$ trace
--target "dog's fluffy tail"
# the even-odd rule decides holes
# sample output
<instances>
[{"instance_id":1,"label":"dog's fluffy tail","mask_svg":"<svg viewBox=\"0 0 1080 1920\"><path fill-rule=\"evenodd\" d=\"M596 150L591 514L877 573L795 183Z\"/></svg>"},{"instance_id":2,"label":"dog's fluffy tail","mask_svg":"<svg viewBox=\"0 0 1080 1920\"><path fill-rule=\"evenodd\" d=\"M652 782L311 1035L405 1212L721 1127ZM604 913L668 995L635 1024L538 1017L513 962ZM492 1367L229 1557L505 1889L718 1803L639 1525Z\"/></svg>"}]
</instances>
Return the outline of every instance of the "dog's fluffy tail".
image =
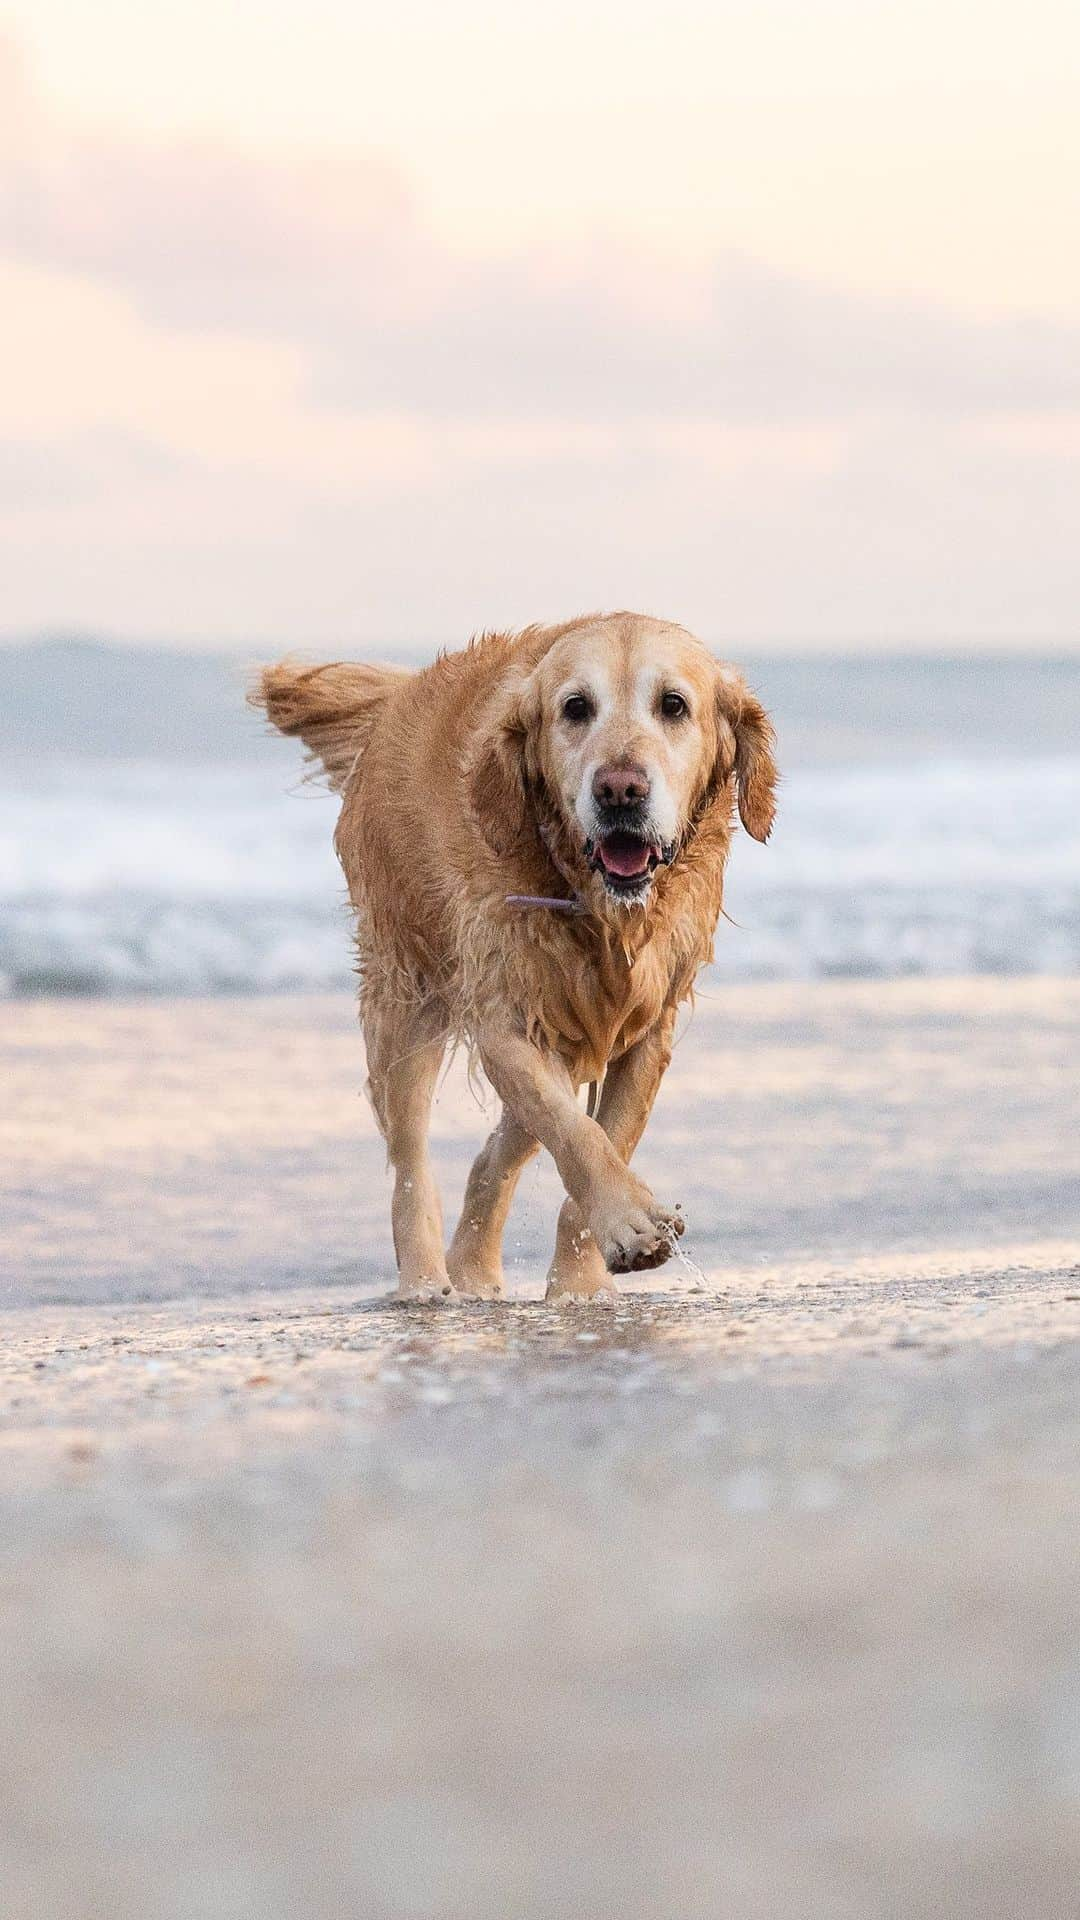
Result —
<instances>
[{"instance_id":1,"label":"dog's fluffy tail","mask_svg":"<svg viewBox=\"0 0 1080 1920\"><path fill-rule=\"evenodd\" d=\"M286 661L259 670L247 696L251 705L264 709L271 723L286 736L298 736L308 750L308 756L335 791L342 792L390 695L411 675L407 669L389 666L342 662L312 667Z\"/></svg>"}]
</instances>

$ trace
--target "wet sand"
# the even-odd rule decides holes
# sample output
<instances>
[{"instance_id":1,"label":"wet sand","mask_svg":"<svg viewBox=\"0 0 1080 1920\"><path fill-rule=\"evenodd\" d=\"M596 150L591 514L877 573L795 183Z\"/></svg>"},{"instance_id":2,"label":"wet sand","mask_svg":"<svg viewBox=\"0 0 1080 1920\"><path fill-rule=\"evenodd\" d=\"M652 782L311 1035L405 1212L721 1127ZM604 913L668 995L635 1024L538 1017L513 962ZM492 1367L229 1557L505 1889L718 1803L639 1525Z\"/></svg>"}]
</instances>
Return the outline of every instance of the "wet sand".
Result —
<instances>
[{"instance_id":1,"label":"wet sand","mask_svg":"<svg viewBox=\"0 0 1080 1920\"><path fill-rule=\"evenodd\" d=\"M1080 1125L1080 980L968 980L706 987L676 1052L636 1162L661 1198L684 1204L689 1251L707 1269L947 1248L988 1250L1050 1239L1080 1240L1080 1192L1075 1141ZM362 1092L363 1062L353 1005L344 997L164 1002L0 1002L0 1181L0 1304L168 1298L331 1283L375 1293L390 1285L389 1190L383 1148ZM546 1156L525 1170L506 1242L508 1287L521 1296L541 1293L560 1191ZM469 1164L493 1116L481 1109L458 1060L440 1087L432 1136L450 1222Z\"/></svg>"},{"instance_id":2,"label":"wet sand","mask_svg":"<svg viewBox=\"0 0 1080 1920\"><path fill-rule=\"evenodd\" d=\"M1074 1911L1080 1872L1080 1202L1075 1169L1078 983L982 981L734 990L706 1006L679 1050L642 1162L661 1191L684 1201L705 1285L668 1266L610 1310L557 1314L538 1300L556 1192L548 1174L528 1175L513 1226L508 1304L404 1311L386 1306L386 1178L362 1104L350 1010L340 1002L7 1006L0 1015L0 1055L9 1088L0 1406L0 1880L5 1920L224 1920L601 1915L1045 1920ZM483 1124L454 1078L439 1103L438 1153L451 1190Z\"/></svg>"}]
</instances>

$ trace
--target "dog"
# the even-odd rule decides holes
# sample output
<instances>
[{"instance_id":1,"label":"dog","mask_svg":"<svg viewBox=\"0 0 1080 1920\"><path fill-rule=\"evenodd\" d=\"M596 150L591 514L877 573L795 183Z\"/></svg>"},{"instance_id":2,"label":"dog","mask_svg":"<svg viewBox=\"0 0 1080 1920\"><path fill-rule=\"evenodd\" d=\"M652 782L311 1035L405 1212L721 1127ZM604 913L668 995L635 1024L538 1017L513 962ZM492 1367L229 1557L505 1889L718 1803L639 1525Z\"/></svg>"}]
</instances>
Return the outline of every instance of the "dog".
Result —
<instances>
[{"instance_id":1,"label":"dog","mask_svg":"<svg viewBox=\"0 0 1080 1920\"><path fill-rule=\"evenodd\" d=\"M262 670L251 696L284 735L298 736L343 802L334 840L356 914L361 1008L371 1099L394 1173L392 1218L400 1300L428 1302L502 1294L501 1233L521 1169L543 1144L553 1156L566 1190L546 1289L549 1301L611 1301L614 1274L656 1267L669 1257L685 1224L628 1167L670 1060L675 1016L712 951L736 806L746 831L765 842L773 822L777 777L771 721L740 675L679 625L622 612L480 637L419 671L367 664L275 665ZM431 1102L447 1044L464 1041L501 1100L501 1117L469 1174L462 1215L447 1252L427 1140ZM579 1101L583 1085L600 1089L594 1117Z\"/></svg>"}]
</instances>

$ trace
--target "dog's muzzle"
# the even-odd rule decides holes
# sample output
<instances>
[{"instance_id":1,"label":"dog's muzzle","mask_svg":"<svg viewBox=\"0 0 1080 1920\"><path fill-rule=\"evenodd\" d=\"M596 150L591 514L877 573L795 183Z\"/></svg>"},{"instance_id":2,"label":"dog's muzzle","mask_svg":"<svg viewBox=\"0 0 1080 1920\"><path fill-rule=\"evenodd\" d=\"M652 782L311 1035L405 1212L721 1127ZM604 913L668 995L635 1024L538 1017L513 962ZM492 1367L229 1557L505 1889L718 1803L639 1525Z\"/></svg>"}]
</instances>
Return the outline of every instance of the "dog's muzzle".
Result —
<instances>
[{"instance_id":1,"label":"dog's muzzle","mask_svg":"<svg viewBox=\"0 0 1080 1920\"><path fill-rule=\"evenodd\" d=\"M660 841L647 820L639 812L628 809L613 809L598 818L596 832L586 840L585 854L591 868L600 873L607 888L616 895L632 898L645 892L658 866L671 864L677 851L675 843Z\"/></svg>"}]
</instances>

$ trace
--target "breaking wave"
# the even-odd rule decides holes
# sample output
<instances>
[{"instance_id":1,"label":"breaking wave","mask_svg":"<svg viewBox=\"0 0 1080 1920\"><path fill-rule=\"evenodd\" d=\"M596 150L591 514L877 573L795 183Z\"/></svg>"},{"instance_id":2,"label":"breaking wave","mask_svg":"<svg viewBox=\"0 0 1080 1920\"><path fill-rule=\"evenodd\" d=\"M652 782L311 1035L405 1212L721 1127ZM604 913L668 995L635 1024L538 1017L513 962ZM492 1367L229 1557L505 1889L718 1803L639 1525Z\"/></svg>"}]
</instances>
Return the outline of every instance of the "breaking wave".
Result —
<instances>
[{"instance_id":1,"label":"breaking wave","mask_svg":"<svg viewBox=\"0 0 1080 1920\"><path fill-rule=\"evenodd\" d=\"M230 768L73 762L65 766L6 771L0 779L0 991L7 993L222 993L336 989L348 983L351 969L350 921L331 841L337 801L311 786L284 792L280 764ZM777 831L767 850L738 836L717 943L716 975L729 980L974 973L1075 973L1080 971L1080 760L1063 757L1002 764L997 759L929 760L904 766L803 768L784 781Z\"/></svg>"}]
</instances>

